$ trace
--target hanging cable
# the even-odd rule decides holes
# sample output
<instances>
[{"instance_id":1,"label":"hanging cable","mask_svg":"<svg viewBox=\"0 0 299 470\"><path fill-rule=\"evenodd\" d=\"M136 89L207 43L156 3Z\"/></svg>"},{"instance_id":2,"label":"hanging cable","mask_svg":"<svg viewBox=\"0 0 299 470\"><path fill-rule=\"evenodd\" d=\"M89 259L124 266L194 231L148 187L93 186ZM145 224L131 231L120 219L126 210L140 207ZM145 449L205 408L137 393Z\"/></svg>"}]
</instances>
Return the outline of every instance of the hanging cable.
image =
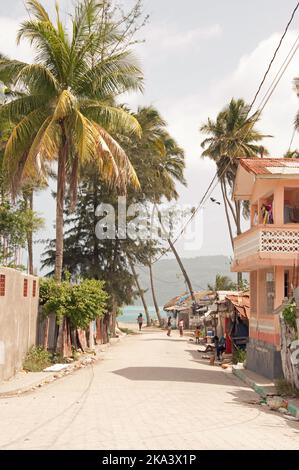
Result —
<instances>
[{"instance_id":1,"label":"hanging cable","mask_svg":"<svg viewBox=\"0 0 299 470\"><path fill-rule=\"evenodd\" d=\"M264 75L256 93L250 105L250 110L251 110L254 104L269 73L274 61L281 46L290 26L299 7L299 2L298 2L291 15L290 19L287 24L283 34L280 39L277 47L270 61L267 69Z\"/></svg>"}]
</instances>

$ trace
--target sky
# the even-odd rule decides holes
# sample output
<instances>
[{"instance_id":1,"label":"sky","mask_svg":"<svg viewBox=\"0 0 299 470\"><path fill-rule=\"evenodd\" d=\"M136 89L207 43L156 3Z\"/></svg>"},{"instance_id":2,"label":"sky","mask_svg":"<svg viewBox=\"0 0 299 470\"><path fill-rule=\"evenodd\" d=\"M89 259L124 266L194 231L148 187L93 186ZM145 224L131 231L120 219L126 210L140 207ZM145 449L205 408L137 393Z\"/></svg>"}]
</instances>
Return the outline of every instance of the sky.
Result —
<instances>
[{"instance_id":1,"label":"sky","mask_svg":"<svg viewBox=\"0 0 299 470\"><path fill-rule=\"evenodd\" d=\"M201 159L201 143L204 137L199 131L199 127L210 117L215 118L217 114L232 98L244 98L247 102L251 102L291 14L297 2L293 0L189 0L144 0L144 11L150 15L150 20L140 34L145 43L137 46L135 52L145 73L145 91L143 95L125 96L126 101L133 109L140 105L152 105L158 108L168 124L170 132L186 152L186 176L189 187L180 189L180 203L197 206L215 172L214 164L207 159ZM282 156L289 147L292 134L294 117L299 107L299 101L293 89L293 78L299 75L299 50L288 68L264 111L258 127L263 133L273 136L265 141L272 157ZM202 219L203 235L191 249L183 242L178 243L179 252L184 256L223 254L232 256L223 207L208 203L199 215ZM19 23L26 15L23 0L2 1L0 3L0 51L13 58L32 61L32 51L27 43L16 46L15 38ZM36 198L35 209L46 217L46 226L37 238L47 238L53 235L53 222L55 211L55 202L48 190ZM260 96L262 97L299 33L299 14L298 11ZM61 9L67 14L73 5L73 0L60 0ZM45 0L42 4L54 11L55 0ZM217 199L222 200L218 186L213 195ZM299 137L296 133L292 147L299 146ZM132 5L132 0L121 0L125 7Z\"/></svg>"}]
</instances>

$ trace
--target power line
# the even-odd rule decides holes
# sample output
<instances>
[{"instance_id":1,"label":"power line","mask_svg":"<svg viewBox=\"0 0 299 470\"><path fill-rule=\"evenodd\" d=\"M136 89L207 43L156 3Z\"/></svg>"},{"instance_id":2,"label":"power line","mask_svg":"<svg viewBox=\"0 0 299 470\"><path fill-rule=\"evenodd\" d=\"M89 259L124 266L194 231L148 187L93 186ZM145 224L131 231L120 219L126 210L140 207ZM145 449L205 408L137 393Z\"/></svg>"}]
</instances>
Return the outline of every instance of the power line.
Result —
<instances>
[{"instance_id":1,"label":"power line","mask_svg":"<svg viewBox=\"0 0 299 470\"><path fill-rule=\"evenodd\" d=\"M252 123L247 132L248 133L258 119L275 90L277 86L298 49L299 45L299 35L284 61L274 78L263 97L260 104L261 108L252 116L253 118ZM197 207L178 235L172 243L175 244L182 235L189 224L193 219L206 200L212 193L219 183L219 179L223 176L230 164L230 160L228 163L225 167L220 176L216 170L216 172L201 200ZM251 110L253 105L255 102L269 72L272 66L286 34L299 6L299 1L294 10L276 49L266 71L250 106L249 105L248 115ZM171 247L168 247L151 263L154 264L160 260L163 256L171 250ZM244 142L245 137L243 139Z\"/></svg>"},{"instance_id":2,"label":"power line","mask_svg":"<svg viewBox=\"0 0 299 470\"><path fill-rule=\"evenodd\" d=\"M251 110L257 98L258 94L259 94L264 83L268 75L274 61L279 50L286 35L295 15L297 10L299 6L299 1L296 6L292 12L291 16L287 24L283 34L281 37L277 47L270 61L267 69L264 75L256 93L252 102L249 109Z\"/></svg>"}]
</instances>

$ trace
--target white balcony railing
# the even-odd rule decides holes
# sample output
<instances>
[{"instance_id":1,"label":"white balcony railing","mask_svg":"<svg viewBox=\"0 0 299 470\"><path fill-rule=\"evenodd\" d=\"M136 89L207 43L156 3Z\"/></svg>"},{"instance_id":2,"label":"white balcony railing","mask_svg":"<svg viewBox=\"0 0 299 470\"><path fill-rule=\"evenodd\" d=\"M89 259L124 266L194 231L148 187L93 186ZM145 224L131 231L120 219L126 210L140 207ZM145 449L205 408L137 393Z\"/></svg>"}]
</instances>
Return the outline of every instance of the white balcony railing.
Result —
<instances>
[{"instance_id":1,"label":"white balcony railing","mask_svg":"<svg viewBox=\"0 0 299 470\"><path fill-rule=\"evenodd\" d=\"M241 260L255 254L280 253L290 254L299 253L299 225L292 225L291 226L279 227L274 225L258 226L246 232L245 232L234 240L234 253L235 261Z\"/></svg>"}]
</instances>

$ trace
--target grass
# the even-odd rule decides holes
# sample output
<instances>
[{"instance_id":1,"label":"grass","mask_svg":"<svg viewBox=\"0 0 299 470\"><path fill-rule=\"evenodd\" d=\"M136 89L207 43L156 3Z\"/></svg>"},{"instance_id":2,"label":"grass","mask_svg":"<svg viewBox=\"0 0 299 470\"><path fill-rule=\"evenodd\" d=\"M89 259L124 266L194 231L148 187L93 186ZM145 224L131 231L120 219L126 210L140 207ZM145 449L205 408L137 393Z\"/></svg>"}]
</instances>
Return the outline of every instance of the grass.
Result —
<instances>
[{"instance_id":1,"label":"grass","mask_svg":"<svg viewBox=\"0 0 299 470\"><path fill-rule=\"evenodd\" d=\"M299 390L296 388L291 384L284 379L280 379L275 383L278 394L282 396L292 397L295 398L299 398Z\"/></svg>"},{"instance_id":2,"label":"grass","mask_svg":"<svg viewBox=\"0 0 299 470\"><path fill-rule=\"evenodd\" d=\"M43 348L39 346L40 347L32 347L26 356L25 360L23 364L23 369L29 372L40 372L53 364L58 364L68 363L67 358L64 358L61 354L57 353L52 354ZM75 351L73 351L72 357L75 361L79 359L80 354Z\"/></svg>"},{"instance_id":3,"label":"grass","mask_svg":"<svg viewBox=\"0 0 299 470\"><path fill-rule=\"evenodd\" d=\"M49 367L52 363L52 358L50 353L41 347L32 347L28 353L27 354L23 365L23 369L29 372L40 372L47 367Z\"/></svg>"}]
</instances>

